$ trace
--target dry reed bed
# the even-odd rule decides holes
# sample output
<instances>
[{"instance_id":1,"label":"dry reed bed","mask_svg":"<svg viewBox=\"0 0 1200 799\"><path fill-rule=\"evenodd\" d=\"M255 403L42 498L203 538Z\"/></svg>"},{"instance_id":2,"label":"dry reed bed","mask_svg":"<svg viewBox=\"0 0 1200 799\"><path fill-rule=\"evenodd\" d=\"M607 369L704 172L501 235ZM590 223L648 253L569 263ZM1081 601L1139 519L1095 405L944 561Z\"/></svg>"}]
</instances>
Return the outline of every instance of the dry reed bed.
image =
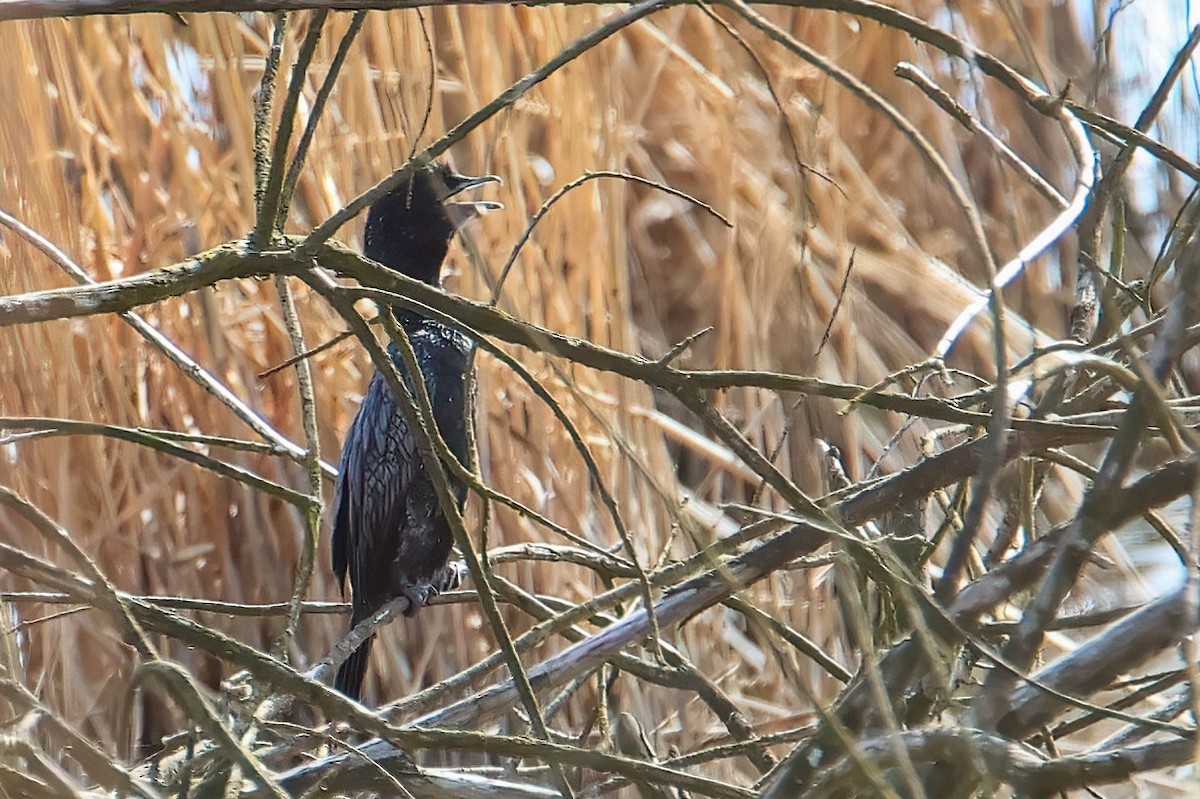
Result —
<instances>
[{"instance_id":1,"label":"dry reed bed","mask_svg":"<svg viewBox=\"0 0 1200 799\"><path fill-rule=\"evenodd\" d=\"M614 179L590 180L551 209L517 258L498 305L524 320L619 351L658 358L680 339L712 326L677 363L690 368L763 369L864 386L926 356L987 274L971 250L959 210L894 129L819 72L742 22L734 23L753 55L698 7L663 10L584 54L452 149L460 169L500 173L505 210L489 215L454 253L450 292L486 300L504 259L534 212L558 187L591 170L624 170L697 196L732 224L657 189ZM7 23L0 98L14 112L0 129L0 206L43 234L99 280L127 277L245 235L254 225L253 109L271 28L265 15L193 15L185 27L162 15ZM304 536L303 516L285 503L146 447L94 435L7 438L4 483L44 510L126 592L248 603L285 602L291 594ZM286 230L303 234L470 113L614 12L604 7L445 8L370 14L343 68L300 179ZM646 565L688 556L714 539L704 510L729 500L787 512L792 503L769 489L696 419L644 384L516 347L506 348L549 388L586 441ZM119 425L253 439L245 425L112 315L0 328L6 379L0 414L86 420ZM63 614L61 606L19 603L21 678L61 718L121 757L136 762L185 719L152 678L131 695L136 658L96 610ZM954 87L971 81L914 41L880 25L836 14L760 7L761 13L887 96L968 179L999 261L1009 258L1053 216L1053 209L925 98L890 74L896 62L910 60ZM588 472L563 428L527 385L494 358L481 354L478 373L480 470L487 483L590 541L610 547L618 540ZM242 278L139 310L293 442L305 442L293 370L257 377L292 354L273 283ZM733 387L712 395L713 405L800 487L815 496L828 488L815 437L838 445L853 480L913 464L931 424L861 406L842 416L843 400ZM765 734L815 723L812 699L824 705L841 687L822 669L723 607L698 615L669 638ZM388 630L372 661L377 698L403 697L458 672L496 649L475 603L439 606ZM855 615L830 592L834 572L827 564L774 574L739 595L804 634L851 671L864 642L847 630ZM639 718L659 756L729 741L726 726L693 695L625 676L615 681L605 709ZM322 456L332 463L371 369L362 347L351 338L312 358ZM986 93L986 113L1012 147L1044 174L1063 176L1071 155L1057 126L997 88ZM1008 305L1052 340L1064 335L1072 298L1057 282L1076 252L1069 238L1050 258L1032 263ZM497 572L529 592L577 603L606 588L587 568L530 561L499 564ZM6 232L0 293L8 296L71 283L29 244ZM1072 24L1066 8L1024 19L1051 87L1083 69L1074 49L1042 44ZM343 633L341 615L309 615L289 649L300 668L320 659ZM306 491L303 467L284 458L213 448L211 454L298 491ZM999 11L965 10L963 22L993 54L1026 70L1018 42L989 34L1010 28ZM498 507L487 524L488 546L559 540L535 522ZM268 648L284 619L200 614L196 618L254 647ZM321 298L294 282L308 343L334 338L345 325ZM155 644L212 689L234 669L165 635ZM950 364L994 379L990 324L968 330ZM351 16L334 13L306 77L302 123ZM75 565L6 508L0 508L3 541L64 566ZM1071 518L1082 482L1061 474L1042 501L1043 527ZM596 725L596 679L590 680L554 723L574 732ZM731 758L696 771L746 788L759 776L747 759ZM309 599L337 599L322 545ZM282 63L293 61L308 15L296 14ZM1015 325L1008 341L1014 361L1031 343ZM4 590L39 590L38 583L3 575ZM504 614L514 635L532 622L511 607ZM473 498L468 527L477 531L483 503ZM915 3L912 12L927 19L937 4ZM338 237L355 245L359 228L352 223ZM530 662L563 648L552 640Z\"/></svg>"}]
</instances>

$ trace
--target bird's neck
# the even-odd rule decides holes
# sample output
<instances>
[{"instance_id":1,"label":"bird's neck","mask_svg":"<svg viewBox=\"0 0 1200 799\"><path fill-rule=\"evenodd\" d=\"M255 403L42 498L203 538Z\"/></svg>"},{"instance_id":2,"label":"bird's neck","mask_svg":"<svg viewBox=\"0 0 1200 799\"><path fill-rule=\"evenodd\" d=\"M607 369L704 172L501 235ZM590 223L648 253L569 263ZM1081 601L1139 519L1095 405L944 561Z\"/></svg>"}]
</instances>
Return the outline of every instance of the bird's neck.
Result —
<instances>
[{"instance_id":1,"label":"bird's neck","mask_svg":"<svg viewBox=\"0 0 1200 799\"><path fill-rule=\"evenodd\" d=\"M411 332L416 329L427 325L435 321L423 313L406 308L399 305L392 305L390 309L394 319L407 332Z\"/></svg>"}]
</instances>

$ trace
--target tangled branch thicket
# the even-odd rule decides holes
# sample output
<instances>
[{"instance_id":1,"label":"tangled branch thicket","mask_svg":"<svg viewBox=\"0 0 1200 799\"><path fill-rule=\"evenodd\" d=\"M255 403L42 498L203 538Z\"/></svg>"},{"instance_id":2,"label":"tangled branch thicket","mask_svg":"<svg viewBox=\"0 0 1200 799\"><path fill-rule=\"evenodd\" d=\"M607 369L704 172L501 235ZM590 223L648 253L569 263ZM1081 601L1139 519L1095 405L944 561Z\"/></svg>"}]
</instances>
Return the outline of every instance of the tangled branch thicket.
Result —
<instances>
[{"instance_id":1,"label":"tangled branch thicket","mask_svg":"<svg viewBox=\"0 0 1200 799\"><path fill-rule=\"evenodd\" d=\"M1163 108L1195 108L1183 87L1200 29L1192 32L1131 122L1110 40L1123 21L1095 3L1095 47L1082 35L1077 4L910 4L902 11L865 1L703 4L648 0L627 7L439 5L367 11L321 3L230 2L222 16L208 3L125 4L19 1L2 8L5 123L0 126L0 349L8 378L0 397L0 793L12 796L271 797L348 794L522 798L601 795L750 797L1047 795L1105 788L1105 796L1175 794L1194 759L1196 392L1200 294L1196 164L1166 142ZM321 543L339 441L390 328L371 324L377 302L417 305L477 339L477 458L466 522L472 588L388 626L403 600L342 641L344 613ZM420 163L451 147L460 169L501 173L505 206L467 235L446 292L406 279L356 254L353 217ZM370 710L328 689L330 670L372 629L378 629ZM1153 203L1128 199L1133 182L1160 187Z\"/></svg>"}]
</instances>

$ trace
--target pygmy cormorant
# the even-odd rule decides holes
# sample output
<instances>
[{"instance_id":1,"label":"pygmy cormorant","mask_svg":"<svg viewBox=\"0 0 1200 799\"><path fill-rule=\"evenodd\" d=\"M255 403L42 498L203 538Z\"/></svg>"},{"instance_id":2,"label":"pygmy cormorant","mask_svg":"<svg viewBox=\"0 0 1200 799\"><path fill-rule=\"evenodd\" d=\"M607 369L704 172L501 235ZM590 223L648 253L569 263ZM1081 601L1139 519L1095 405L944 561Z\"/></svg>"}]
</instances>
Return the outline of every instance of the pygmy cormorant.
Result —
<instances>
[{"instance_id":1,"label":"pygmy cormorant","mask_svg":"<svg viewBox=\"0 0 1200 799\"><path fill-rule=\"evenodd\" d=\"M458 573L447 565L453 536L404 414L382 374L376 373L344 441L334 505L332 539L332 565L342 587L348 572L353 599L351 627L368 618L393 598L403 595L410 599L410 616L432 596L457 584ZM492 203L446 201L464 190L499 179L493 176L473 178L460 175L436 161L371 206L366 225L364 255L388 267L434 286L439 283L442 264L457 228ZM432 406L434 418L443 439L459 461L469 466L465 383L472 344L466 336L436 320L395 305L390 310L411 341ZM368 639L339 669L333 686L347 696L359 700L372 639ZM396 343L388 347L388 355L406 381L412 380ZM465 486L448 473L449 482L460 510L465 498Z\"/></svg>"}]
</instances>

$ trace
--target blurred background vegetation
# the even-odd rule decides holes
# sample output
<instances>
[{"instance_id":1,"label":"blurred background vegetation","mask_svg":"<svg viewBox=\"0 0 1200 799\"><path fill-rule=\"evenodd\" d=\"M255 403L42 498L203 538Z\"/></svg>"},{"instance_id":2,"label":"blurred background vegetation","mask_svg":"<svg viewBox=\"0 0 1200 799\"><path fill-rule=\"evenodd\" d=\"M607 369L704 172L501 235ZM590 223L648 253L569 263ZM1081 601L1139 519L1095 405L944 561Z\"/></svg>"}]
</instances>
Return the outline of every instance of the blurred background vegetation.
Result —
<instances>
[{"instance_id":1,"label":"blurred background vegetation","mask_svg":"<svg viewBox=\"0 0 1200 799\"><path fill-rule=\"evenodd\" d=\"M565 184L595 169L624 171L686 191L728 218L732 228L676 196L620 179L595 179L570 192L540 223L503 286L500 308L557 331L652 359L710 325L679 363L693 368L772 370L867 386L926 356L988 275L968 247L960 212L901 135L853 95L725 11L683 6L661 11L580 56L450 151L459 170L501 174L503 210L487 215L452 252L448 291L486 301L507 256L539 205ZM55 243L99 281L164 266L248 233L254 221L253 110L272 24L266 14L144 15L4 22L0 62L0 205ZM304 533L303 518L289 505L156 451L104 437L9 434L0 441L0 478L64 526L119 587L133 593L270 604L291 596ZM371 12L335 86L296 192L286 230L303 234L520 77L614 12L608 6L490 6ZM584 435L647 564L683 555L737 526L720 508L728 501L788 509L691 416L644 385L514 348L509 350L546 383ZM837 13L759 5L759 12L873 87L921 129L973 193L999 261L1010 258L1056 211L1001 164L992 151L892 72L901 60L923 68L1064 192L1075 178L1059 128L967 67L873 22ZM0 415L62 418L253 439L243 424L113 315L0 329ZM1181 8L1012 0L963 4L906 0L896 5L985 49L1043 85L1131 123L1187 29ZM23 679L48 705L113 751L144 756L184 720L153 684L130 696L135 660L115 630L61 606L15 601L2 621L19 647ZM506 367L484 353L478 360L479 467L487 482L598 545L618 542L582 461L554 416ZM837 445L852 480L893 472L918 459L930 424L831 399L735 388L714 395L716 406L787 475L814 496L829 490L814 439ZM238 280L141 310L293 442L304 443L293 369L258 376L293 354L270 281ZM732 611L717 607L692 620L672 640L767 733L811 725L814 710ZM368 696L377 701L406 695L474 664L495 647L474 603L436 606L388 628L374 651ZM851 671L857 663L838 613L828 564L775 574L744 594L765 612L802 631ZM727 735L704 705L653 685L621 681L618 708L640 719L657 751L690 751ZM322 458L334 462L372 369L362 347L350 338L313 357ZM1076 243L1068 236L1005 294L1010 309L1047 340L1064 337L1072 304ZM1144 276L1189 184L1140 157L1131 178L1126 275ZM593 573L570 565L519 561L496 570L528 590L577 602L604 589ZM70 285L70 280L18 236L0 242L0 294ZM307 615L289 655L301 667L320 659L343 633L343 616ZM1195 73L1190 72L1157 134L1194 157ZM949 365L990 381L995 370L988 322L980 321L955 350ZM280 634L284 618L198 615L204 622L264 649ZM304 466L281 456L225 451L224 459L303 491ZM296 284L302 324L310 345L334 338L345 327L324 302ZM299 117L303 123L351 14L333 13L310 70ZM489 547L549 539L551 533L499 507L487 525ZM228 673L217 659L165 638L158 645L214 689ZM64 557L0 507L0 537L55 562ZM1083 483L1064 480L1043 509L1050 524L1068 515ZM309 599L338 600L324 539ZM816 665L799 660L818 698L832 698L840 685ZM290 65L307 22L295 14L283 61ZM594 710L583 693L565 710L573 728ZM1008 342L1015 361L1032 340L1015 324ZM1107 553L1132 576L1134 569L1114 540ZM358 248L361 220L337 236ZM2 590L38 588L0 573ZM472 497L468 525L479 530L481 502ZM518 632L530 622L513 609L507 621ZM960 375L957 393L980 385Z\"/></svg>"}]
</instances>

